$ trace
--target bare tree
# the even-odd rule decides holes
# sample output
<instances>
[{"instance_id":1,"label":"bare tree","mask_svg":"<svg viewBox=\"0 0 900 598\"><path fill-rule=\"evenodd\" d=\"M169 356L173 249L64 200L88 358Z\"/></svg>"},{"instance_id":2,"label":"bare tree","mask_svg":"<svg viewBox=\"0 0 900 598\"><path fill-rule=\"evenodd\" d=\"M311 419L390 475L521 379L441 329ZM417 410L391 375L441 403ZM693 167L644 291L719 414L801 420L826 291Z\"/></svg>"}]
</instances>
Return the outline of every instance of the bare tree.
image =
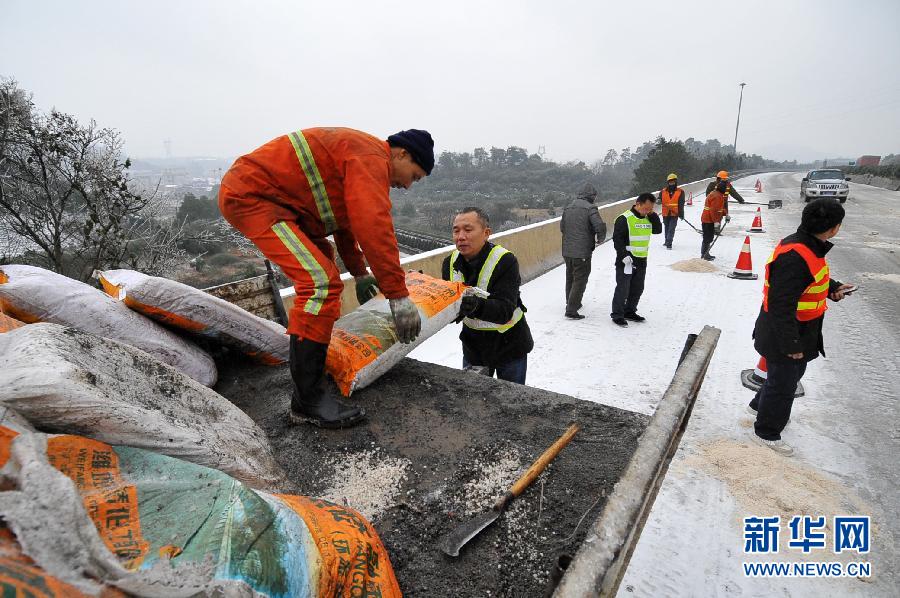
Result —
<instances>
[{"instance_id":1,"label":"bare tree","mask_svg":"<svg viewBox=\"0 0 900 598\"><path fill-rule=\"evenodd\" d=\"M11 79L0 79L0 195L4 190L3 181L8 177L6 164L7 149L11 142L13 128L27 122L30 118L32 102L30 97L23 90L19 89L15 81ZM16 234L0 219L0 264L9 263L26 249L27 245L20 236Z\"/></svg>"},{"instance_id":2,"label":"bare tree","mask_svg":"<svg viewBox=\"0 0 900 598\"><path fill-rule=\"evenodd\" d=\"M0 228L25 240L31 251L29 255L36 264L80 280L89 280L93 270L126 264L162 273L184 256L177 243L180 227L162 220L155 194L138 194L131 189L128 174L130 161L122 156L123 142L119 133L113 129L99 127L93 120L84 126L70 115L53 110L48 115L38 112L28 96L11 80L1 80L0 86Z\"/></svg>"}]
</instances>

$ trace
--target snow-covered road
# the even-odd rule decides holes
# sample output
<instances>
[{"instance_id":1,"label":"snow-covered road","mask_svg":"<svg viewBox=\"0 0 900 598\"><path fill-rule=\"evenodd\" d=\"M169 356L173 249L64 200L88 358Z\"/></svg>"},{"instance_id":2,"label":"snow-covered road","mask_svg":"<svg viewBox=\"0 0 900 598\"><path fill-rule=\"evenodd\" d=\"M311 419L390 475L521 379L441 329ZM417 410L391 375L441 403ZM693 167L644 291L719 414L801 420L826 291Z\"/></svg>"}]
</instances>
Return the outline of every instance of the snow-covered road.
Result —
<instances>
[{"instance_id":1,"label":"snow-covered road","mask_svg":"<svg viewBox=\"0 0 900 598\"><path fill-rule=\"evenodd\" d=\"M803 204L799 199L800 174L760 174L764 193L752 192L756 176L736 181L736 187L748 201L785 200L785 210L761 210L766 233L750 234L756 282L729 279L757 206L731 205L732 220L712 252L717 256L714 272L686 272L684 261L699 257L700 235L680 222L672 251L663 248L661 235L653 240L645 292L638 311L648 320L621 330L608 319L614 283L613 248L608 242L595 251L591 278L585 295L584 320L571 322L563 317L564 268L560 267L523 286L522 293L536 345L529 358L528 385L651 415L671 379L686 336L709 324L723 330L689 425L645 528L619 592L620 596L808 596L823 595L898 596L896 541L900 541L897 488L900 484L900 414L896 389L900 351L893 317L898 307L896 255L888 254L894 241L884 231L877 247L864 235L866 213L880 211L896 232L900 193L854 185L847 207L851 215L829 258L836 279L889 288L870 306L861 292L828 310L825 333L829 358L812 361L804 381L808 396L796 401L792 421L783 436L797 451L790 459L748 442L752 422L743 409L752 396L740 383L739 372L757 364L750 334L760 305L764 263L778 239L795 230ZM852 556L814 549L807 555L788 547L788 522L792 516L872 515L872 553ZM757 561L872 562L872 578L814 579L746 578L741 563ZM744 554L743 516L782 516L781 553L762 557ZM412 352L411 357L459 368L461 357L457 327L449 327ZM889 256L863 271L843 272L841 266L857 270L859 262L840 257L841 252L882 251ZM687 209L687 218L698 226L702 199ZM860 201L874 194L886 205L875 209Z\"/></svg>"}]
</instances>

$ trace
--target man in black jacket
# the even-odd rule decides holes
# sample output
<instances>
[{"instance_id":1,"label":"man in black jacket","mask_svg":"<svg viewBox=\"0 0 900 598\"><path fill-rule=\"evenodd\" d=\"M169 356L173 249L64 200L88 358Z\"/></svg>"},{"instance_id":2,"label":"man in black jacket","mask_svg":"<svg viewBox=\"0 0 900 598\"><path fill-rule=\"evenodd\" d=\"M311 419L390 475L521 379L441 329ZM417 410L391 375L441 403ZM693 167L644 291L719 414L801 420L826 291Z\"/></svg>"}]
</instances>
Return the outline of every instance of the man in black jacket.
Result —
<instances>
[{"instance_id":1,"label":"man in black jacket","mask_svg":"<svg viewBox=\"0 0 900 598\"><path fill-rule=\"evenodd\" d=\"M780 241L767 264L763 303L753 333L756 351L767 359L767 379L749 405L756 413L753 440L784 455L791 455L794 450L781 439L781 433L790 417L795 388L805 372L808 363L824 353L822 330L827 298L839 302L854 285L841 283L830 277L825 257L833 245L827 240L838 234L845 212L839 202L830 198L821 198L805 206L798 231Z\"/></svg>"},{"instance_id":2,"label":"man in black jacket","mask_svg":"<svg viewBox=\"0 0 900 598\"><path fill-rule=\"evenodd\" d=\"M442 279L462 282L471 287L463 296L458 320L464 323L460 336L463 348L463 367L487 368L488 376L496 374L499 379L524 384L527 370L527 354L533 349L533 339L524 314L526 310L520 298L521 281L517 259L511 252L488 241L491 231L488 215L481 208L469 207L456 214L453 225L453 236L456 249L442 263Z\"/></svg>"},{"instance_id":3,"label":"man in black jacket","mask_svg":"<svg viewBox=\"0 0 900 598\"><path fill-rule=\"evenodd\" d=\"M724 181L726 186L723 192L725 199L725 213L728 214L728 198L734 198L738 203L742 204L746 202L743 198L732 185L729 179L729 173L723 170L718 172L715 180L709 183L706 189L706 194L709 195L719 184L719 183Z\"/></svg>"},{"instance_id":4,"label":"man in black jacket","mask_svg":"<svg viewBox=\"0 0 900 598\"><path fill-rule=\"evenodd\" d=\"M565 318L579 320L586 317L578 312L581 308L583 296L591 269L592 252L606 239L606 226L599 214L598 208L594 204L598 192L590 183L585 183L572 203L566 207L560 220L560 228L562 236L562 253L566 269L566 301Z\"/></svg>"},{"instance_id":5,"label":"man in black jacket","mask_svg":"<svg viewBox=\"0 0 900 598\"><path fill-rule=\"evenodd\" d=\"M644 288L647 260L651 236L662 232L662 223L655 209L656 197L651 193L642 193L637 197L634 205L628 210L618 216L614 223L613 242L616 253L616 286L613 298L611 316L613 322L622 327L628 327L628 321L643 322L645 318L637 314L636 310Z\"/></svg>"}]
</instances>

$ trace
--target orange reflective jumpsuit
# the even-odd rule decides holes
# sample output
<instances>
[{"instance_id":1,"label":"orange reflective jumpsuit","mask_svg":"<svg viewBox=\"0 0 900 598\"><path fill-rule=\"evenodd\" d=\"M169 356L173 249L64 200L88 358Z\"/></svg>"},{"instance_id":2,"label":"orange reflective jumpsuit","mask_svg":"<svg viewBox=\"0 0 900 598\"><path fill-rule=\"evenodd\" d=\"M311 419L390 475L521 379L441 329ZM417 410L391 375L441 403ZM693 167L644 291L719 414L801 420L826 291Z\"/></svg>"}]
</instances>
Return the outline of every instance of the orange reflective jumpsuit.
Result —
<instances>
[{"instance_id":1,"label":"orange reflective jumpsuit","mask_svg":"<svg viewBox=\"0 0 900 598\"><path fill-rule=\"evenodd\" d=\"M705 205L701 215L701 223L719 223L727 213L725 195L716 190L706 196Z\"/></svg>"},{"instance_id":2,"label":"orange reflective jumpsuit","mask_svg":"<svg viewBox=\"0 0 900 598\"><path fill-rule=\"evenodd\" d=\"M332 235L343 262L354 276L366 274L366 259L382 292L388 299L408 296L391 216L390 187L391 152L387 142L365 133L347 128L314 128L300 130L277 138L236 160L222 180L218 205L226 220L249 239L293 281L296 295L289 317L288 333L324 344L329 344L333 325L340 314L340 297L343 286L327 236Z\"/></svg>"}]
</instances>

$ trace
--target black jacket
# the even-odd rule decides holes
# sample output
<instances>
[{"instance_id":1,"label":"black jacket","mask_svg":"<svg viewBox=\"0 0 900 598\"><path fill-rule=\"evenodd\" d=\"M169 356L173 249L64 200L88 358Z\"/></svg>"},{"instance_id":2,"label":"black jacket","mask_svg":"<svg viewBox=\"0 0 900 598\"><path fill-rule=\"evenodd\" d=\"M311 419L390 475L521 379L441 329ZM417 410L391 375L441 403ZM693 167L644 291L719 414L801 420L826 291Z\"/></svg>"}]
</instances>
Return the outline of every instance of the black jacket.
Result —
<instances>
[{"instance_id":1,"label":"black jacket","mask_svg":"<svg viewBox=\"0 0 900 598\"><path fill-rule=\"evenodd\" d=\"M627 219L623 215L619 215L614 222L613 241L614 247L616 251L616 264L621 266L623 257L632 254L625 249L628 246L630 237ZM656 212L652 212L647 216L652 226L652 234L659 234L663 231L662 223L659 216ZM646 266L646 258L641 258L632 256L634 264L639 266ZM631 210L637 217L642 218L639 213L637 213L632 206Z\"/></svg>"},{"instance_id":2,"label":"black jacket","mask_svg":"<svg viewBox=\"0 0 900 598\"><path fill-rule=\"evenodd\" d=\"M790 361L789 354L803 353L805 361L810 361L824 354L822 327L824 316L805 322L799 321L796 316L797 303L805 290L814 280L804 259L795 250L781 255L769 265L768 313L761 308L753 334L755 349L769 361ZM833 245L800 230L782 240L782 244L801 243L810 248L816 256L824 258ZM829 287L829 295L837 290L841 283L832 278Z\"/></svg>"},{"instance_id":3,"label":"black jacket","mask_svg":"<svg viewBox=\"0 0 900 598\"><path fill-rule=\"evenodd\" d=\"M732 197L742 204L746 202L729 181L725 196L725 214L728 214L728 200ZM715 188L717 181L715 180L709 183L706 189L706 195L709 195Z\"/></svg>"},{"instance_id":4,"label":"black jacket","mask_svg":"<svg viewBox=\"0 0 900 598\"><path fill-rule=\"evenodd\" d=\"M515 326L505 332L475 330L463 325L460 335L466 360L473 365L496 367L522 357L533 349L533 338L524 315ZM521 300L519 291L521 283L518 261L512 253L507 253L499 260L486 290L491 294L471 317L500 324L509 322L517 305L523 312L527 311ZM494 244L487 242L477 256L469 262L460 254L452 267L463 274L465 284L475 286L483 263ZM442 278L450 281L450 255L444 259L442 266Z\"/></svg>"}]
</instances>

